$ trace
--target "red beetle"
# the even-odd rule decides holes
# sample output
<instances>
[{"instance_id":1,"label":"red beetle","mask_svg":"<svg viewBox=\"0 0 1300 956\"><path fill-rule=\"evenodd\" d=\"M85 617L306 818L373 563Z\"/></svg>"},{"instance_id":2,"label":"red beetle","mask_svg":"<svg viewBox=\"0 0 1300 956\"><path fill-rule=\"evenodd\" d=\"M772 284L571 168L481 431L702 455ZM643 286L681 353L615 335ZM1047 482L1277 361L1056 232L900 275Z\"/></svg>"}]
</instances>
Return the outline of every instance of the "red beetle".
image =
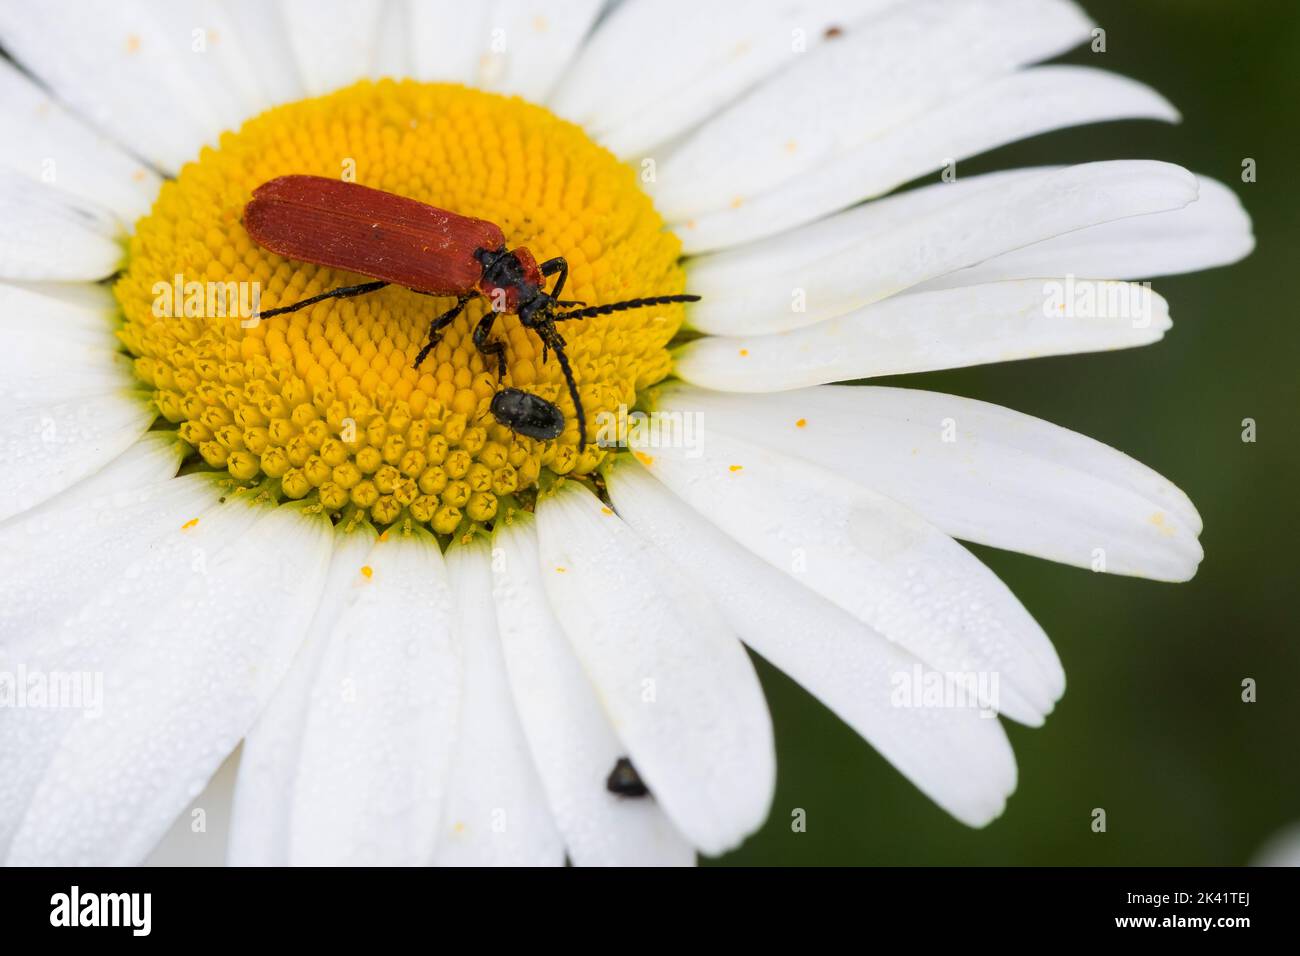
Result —
<instances>
[{"instance_id":1,"label":"red beetle","mask_svg":"<svg viewBox=\"0 0 1300 956\"><path fill-rule=\"evenodd\" d=\"M644 307L699 300L695 295L663 295L582 308L586 303L559 300L569 270L565 258L556 256L539 264L527 248L507 249L502 230L492 222L459 215L409 198L355 184L318 176L290 175L272 179L256 188L244 211L244 225L256 243L281 256L373 277L376 281L338 288L286 306L259 313L262 318L277 316L329 299L364 295L394 283L424 295L457 297L457 304L431 321L426 342L413 363L418 368L471 298L479 294L490 299L493 307L477 324L472 339L482 355L496 357L499 378L506 376L505 343L489 338L497 312L517 313L522 325L535 331L543 346L543 363L554 350L573 400L579 429L580 450L585 447L586 417L556 322ZM549 294L542 288L546 277L559 275Z\"/></svg>"}]
</instances>

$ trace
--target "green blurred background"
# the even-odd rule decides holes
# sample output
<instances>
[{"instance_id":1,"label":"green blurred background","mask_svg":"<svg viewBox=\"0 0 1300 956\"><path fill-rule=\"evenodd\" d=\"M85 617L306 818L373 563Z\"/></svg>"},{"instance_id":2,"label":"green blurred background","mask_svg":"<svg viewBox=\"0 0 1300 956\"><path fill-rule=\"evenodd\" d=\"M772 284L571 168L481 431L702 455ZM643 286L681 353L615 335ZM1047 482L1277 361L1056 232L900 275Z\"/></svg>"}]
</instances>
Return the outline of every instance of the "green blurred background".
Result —
<instances>
[{"instance_id":1,"label":"green blurred background","mask_svg":"<svg viewBox=\"0 0 1300 956\"><path fill-rule=\"evenodd\" d=\"M1239 265L1153 283L1169 303L1174 326L1161 343L1136 350L1024 362L893 379L885 382L969 396L1015 408L1104 441L1165 474L1188 493L1203 515L1205 560L1192 583L1173 585L1102 575L986 548L973 548L1014 591L1051 636L1065 665L1069 689L1043 729L1006 724L1019 764L1019 785L1002 818L982 830L968 829L938 809L834 716L777 670L758 662L776 727L779 775L773 811L765 828L722 864L1232 865L1245 863L1273 832L1300 819L1300 709L1296 598L1300 585L1300 515L1294 490L1300 473L1297 295L1286 283L1300 273L1300 168L1300 2L1285 0L1082 0L1108 37L1105 55L1081 49L1062 60L1110 69L1149 83L1170 98L1186 117L1179 127L1145 122L1116 123L1055 133L962 162L959 177L1013 166L1128 158L1169 160L1230 184L1253 215L1258 248ZM1258 160L1258 182L1241 183L1241 162L1248 156ZM1107 833L1091 832L1091 810L1107 810ZM791 833L790 812L807 810L807 832ZM1241 681L1257 680L1258 702L1241 702ZM1257 443L1242 443L1242 418L1257 421Z\"/></svg>"}]
</instances>

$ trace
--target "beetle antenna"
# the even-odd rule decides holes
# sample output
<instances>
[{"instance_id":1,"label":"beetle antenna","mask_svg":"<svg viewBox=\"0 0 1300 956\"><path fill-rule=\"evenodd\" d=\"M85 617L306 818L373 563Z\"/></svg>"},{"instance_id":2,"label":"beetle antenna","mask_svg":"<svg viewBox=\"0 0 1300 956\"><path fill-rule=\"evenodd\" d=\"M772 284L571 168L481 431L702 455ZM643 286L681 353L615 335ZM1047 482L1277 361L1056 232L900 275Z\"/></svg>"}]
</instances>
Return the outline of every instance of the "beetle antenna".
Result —
<instances>
[{"instance_id":1,"label":"beetle antenna","mask_svg":"<svg viewBox=\"0 0 1300 956\"><path fill-rule=\"evenodd\" d=\"M585 450L586 438L586 420L585 411L577 389L576 382L564 346L564 342L554 330L552 325L550 334L542 336L543 343L551 348L556 357L566 381L569 393L573 401L579 430L579 454Z\"/></svg>"},{"instance_id":2,"label":"beetle antenna","mask_svg":"<svg viewBox=\"0 0 1300 956\"><path fill-rule=\"evenodd\" d=\"M677 303L694 302L699 301L701 297L697 295L681 294L650 297L626 300L557 314L553 316L555 321L589 318L626 310Z\"/></svg>"}]
</instances>

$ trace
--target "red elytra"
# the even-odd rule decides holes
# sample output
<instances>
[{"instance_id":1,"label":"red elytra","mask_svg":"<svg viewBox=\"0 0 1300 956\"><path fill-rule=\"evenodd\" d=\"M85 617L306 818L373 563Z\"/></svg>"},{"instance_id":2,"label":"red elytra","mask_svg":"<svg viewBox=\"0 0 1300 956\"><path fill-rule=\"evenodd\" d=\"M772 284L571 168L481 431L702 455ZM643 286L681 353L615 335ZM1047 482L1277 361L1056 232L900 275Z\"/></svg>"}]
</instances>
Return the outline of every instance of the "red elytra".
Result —
<instances>
[{"instance_id":1,"label":"red elytra","mask_svg":"<svg viewBox=\"0 0 1300 956\"><path fill-rule=\"evenodd\" d=\"M482 284L483 267L475 254L479 249L500 250L505 247L505 235L495 223L454 213L415 200L358 184L316 176L293 175L274 178L256 188L244 211L244 224L251 237L262 247L285 257L354 272L420 291L442 295L458 295L475 292L491 297L500 287ZM542 278L533 255L521 248L527 280L541 286ZM518 308L517 289L504 289L507 312Z\"/></svg>"}]
</instances>

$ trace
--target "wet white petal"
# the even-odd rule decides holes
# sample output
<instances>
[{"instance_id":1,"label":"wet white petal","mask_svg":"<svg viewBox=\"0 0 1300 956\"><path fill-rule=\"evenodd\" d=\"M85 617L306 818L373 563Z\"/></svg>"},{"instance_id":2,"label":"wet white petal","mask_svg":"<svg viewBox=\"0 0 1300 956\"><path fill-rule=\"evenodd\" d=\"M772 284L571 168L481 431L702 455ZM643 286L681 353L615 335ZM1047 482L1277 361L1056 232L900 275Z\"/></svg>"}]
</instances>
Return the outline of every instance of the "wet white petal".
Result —
<instances>
[{"instance_id":1,"label":"wet white petal","mask_svg":"<svg viewBox=\"0 0 1300 956\"><path fill-rule=\"evenodd\" d=\"M215 143L221 131L230 124L234 103L228 92L229 77L197 60L192 48L194 24L178 27L161 7L143 0L98 3L93 0L69 0L60 4L0 5L0 43L64 102L93 125L109 132L120 145L152 161L161 170L173 173L193 157L203 143Z\"/></svg>"},{"instance_id":2,"label":"wet white petal","mask_svg":"<svg viewBox=\"0 0 1300 956\"><path fill-rule=\"evenodd\" d=\"M390 77L400 79L411 76L409 49L410 24L411 16L406 0L384 0L379 16L376 41L369 76L375 79Z\"/></svg>"},{"instance_id":3,"label":"wet white petal","mask_svg":"<svg viewBox=\"0 0 1300 956\"><path fill-rule=\"evenodd\" d=\"M451 0L409 0L410 28L409 34L412 74L417 80L473 83L490 31L491 2L467 4Z\"/></svg>"},{"instance_id":4,"label":"wet white petal","mask_svg":"<svg viewBox=\"0 0 1300 956\"><path fill-rule=\"evenodd\" d=\"M182 82L203 97L202 108L211 114L216 124L216 134L228 129L237 129L245 120L276 104L261 82L262 65L253 59L256 49L248 43L249 29L222 0L170 0L164 4L146 3L147 14L157 21L158 34L175 52L175 60L182 73ZM278 13L275 4L262 3L262 15L252 30L258 32L274 31ZM215 145L217 140L210 135L207 143Z\"/></svg>"},{"instance_id":5,"label":"wet white petal","mask_svg":"<svg viewBox=\"0 0 1300 956\"><path fill-rule=\"evenodd\" d=\"M107 634L83 635L67 627L81 607L96 600L103 591L129 580L141 591L152 582L152 568L175 572L190 567L192 535L176 533L186 524L216 508L219 493L207 478L164 479L176 466L176 455L146 440L91 481L66 493L67 509L57 500L3 525L0 536L5 548L3 606L7 609L0 630L0 669L16 675L20 668L44 674L103 674L123 653L127 632L122 626ZM34 792L68 727L84 718L82 709L15 708L0 709L0 857L4 856ZM60 575L47 573L59 560Z\"/></svg>"},{"instance_id":6,"label":"wet white petal","mask_svg":"<svg viewBox=\"0 0 1300 956\"><path fill-rule=\"evenodd\" d=\"M142 394L119 390L74 398L56 403L27 405L0 420L0 447L6 452L0 460L0 487L6 490L0 501L0 521L41 503L107 464L127 449L147 430L157 413Z\"/></svg>"},{"instance_id":7,"label":"wet white petal","mask_svg":"<svg viewBox=\"0 0 1300 956\"><path fill-rule=\"evenodd\" d=\"M225 864L230 831L233 793L240 764L241 748L237 748L221 765L198 796L182 811L141 865L151 867L216 867Z\"/></svg>"},{"instance_id":8,"label":"wet white petal","mask_svg":"<svg viewBox=\"0 0 1300 956\"><path fill-rule=\"evenodd\" d=\"M374 533L367 528L352 534L336 534L329 571L319 606L291 668L244 741L233 802L227 862L236 866L283 866L289 864L295 791L303 739L322 658L330 644L330 637L345 608L358 599L359 569L369 561L374 542ZM326 693L342 694L343 687L326 688Z\"/></svg>"},{"instance_id":9,"label":"wet white petal","mask_svg":"<svg viewBox=\"0 0 1300 956\"><path fill-rule=\"evenodd\" d=\"M432 535L419 533L376 543L365 563L356 563L357 550L350 546L344 556L353 562L332 567L330 584L344 591L343 605L331 627L319 613L315 625L328 632L311 685L293 791L288 862L299 865L425 864L434 851L440 811L448 794L450 761L456 732L460 677L460 651L451 626L451 604L442 557Z\"/></svg>"},{"instance_id":10,"label":"wet white petal","mask_svg":"<svg viewBox=\"0 0 1300 956\"><path fill-rule=\"evenodd\" d=\"M0 164L37 181L43 181L64 192L110 209L127 228L150 208L160 184L157 174L135 157L127 154L50 98L48 94L7 61L0 61Z\"/></svg>"},{"instance_id":11,"label":"wet white petal","mask_svg":"<svg viewBox=\"0 0 1300 956\"><path fill-rule=\"evenodd\" d=\"M769 566L692 511L626 456L605 473L617 513L694 577L708 581L711 598L746 643L820 699L938 804L965 823L980 827L998 816L1017 781L1014 757L1000 724L968 698L961 706L926 706L901 694L902 684L927 671L918 659L804 587L796 574Z\"/></svg>"},{"instance_id":12,"label":"wet white petal","mask_svg":"<svg viewBox=\"0 0 1300 956\"><path fill-rule=\"evenodd\" d=\"M129 358L119 353L119 344L115 337L112 306L79 304L30 288L0 282L0 333L6 346L0 350L0 402L9 414L34 406L55 404L82 396L95 395L129 387L136 381Z\"/></svg>"},{"instance_id":13,"label":"wet white petal","mask_svg":"<svg viewBox=\"0 0 1300 956\"><path fill-rule=\"evenodd\" d=\"M906 126L987 81L1066 50L1086 38L1089 23L1073 4L1056 0L921 0L893 7L866 26L801 57L790 70L772 78L700 128L664 162L654 189L657 206L670 221L681 221L727 205L736 195L752 199L798 176L812 176L893 129ZM736 162L736 145L744 144L743 162ZM683 236L689 248L695 235Z\"/></svg>"},{"instance_id":14,"label":"wet white petal","mask_svg":"<svg viewBox=\"0 0 1300 956\"><path fill-rule=\"evenodd\" d=\"M639 773L673 822L703 852L713 856L733 847L764 822L772 798L775 769L770 720L752 664L718 612L682 573L581 486L570 482L557 493L540 501L537 512L542 574L548 598Z\"/></svg>"},{"instance_id":15,"label":"wet white petal","mask_svg":"<svg viewBox=\"0 0 1300 956\"><path fill-rule=\"evenodd\" d=\"M309 96L321 95L351 84L368 75L377 56L380 18L383 7L381 0L281 0L285 26L293 56L296 61L304 89Z\"/></svg>"},{"instance_id":16,"label":"wet white petal","mask_svg":"<svg viewBox=\"0 0 1300 956\"><path fill-rule=\"evenodd\" d=\"M193 482L173 481L182 456L181 446L172 433L149 433L104 467L40 505L0 523L0 634L6 647L35 639L67 612L94 595L95 586L108 580L134 546L140 548L165 530L174 530L195 516L196 500L207 503L217 498L205 482L198 490Z\"/></svg>"},{"instance_id":17,"label":"wet white petal","mask_svg":"<svg viewBox=\"0 0 1300 956\"><path fill-rule=\"evenodd\" d=\"M0 280L97 280L116 272L122 260L124 251L116 240L122 228L111 212L89 200L63 192L9 169L0 171L0 207L5 211L0 220Z\"/></svg>"},{"instance_id":18,"label":"wet white petal","mask_svg":"<svg viewBox=\"0 0 1300 956\"><path fill-rule=\"evenodd\" d=\"M703 442L689 449L670 427L666 447L647 448L642 459L651 473L730 536L774 567L788 568L797 558L806 569L806 585L936 669L951 674L1000 674L1000 711L1016 720L1037 726L1064 690L1064 675L1055 651L1042 630L1001 581L959 544L901 504L802 460L709 430ZM637 434L633 441L644 446L647 436Z\"/></svg>"},{"instance_id":19,"label":"wet white petal","mask_svg":"<svg viewBox=\"0 0 1300 956\"><path fill-rule=\"evenodd\" d=\"M809 325L875 302L930 279L1037 242L1103 222L1180 208L1197 199L1196 178L1180 167L1152 161L1115 161L992 177L954 193L952 203L943 203L943 190L960 186L941 184L855 210L751 248L721 253L695 261L689 269L688 286L705 300L689 308L688 321L694 328L715 334L764 334ZM919 212L908 216L913 203Z\"/></svg>"},{"instance_id":20,"label":"wet white petal","mask_svg":"<svg viewBox=\"0 0 1300 956\"><path fill-rule=\"evenodd\" d=\"M622 157L632 157L668 140L698 123L764 78L796 63L825 41L824 32L833 25L850 31L899 0L796 0L779 4L744 0L711 0L703 5L692 0L656 0L652 3L625 3L605 20L565 76L550 105L557 113L585 125L601 143Z\"/></svg>"},{"instance_id":21,"label":"wet white petal","mask_svg":"<svg viewBox=\"0 0 1300 956\"><path fill-rule=\"evenodd\" d=\"M774 237L749 244L743 249L691 259L692 268L707 279L717 271L717 278L727 277L739 280L750 280L790 266L791 262L809 262L838 253L863 240L900 230L912 222L994 189L1007 190L1069 167L1047 166L1019 168L960 178L954 181L921 186L866 203L797 230L798 246L794 246L783 237Z\"/></svg>"},{"instance_id":22,"label":"wet white petal","mask_svg":"<svg viewBox=\"0 0 1300 956\"><path fill-rule=\"evenodd\" d=\"M15 864L122 865L142 859L248 730L288 666L319 599L329 558L331 530L324 516L306 517L298 508L260 508L236 500L206 514L197 526L172 532L66 623L70 641L86 653L66 652L74 660L109 652L103 671L103 705L100 717L73 719L58 742L10 847L8 861ZM177 641L176 621L185 622L184 641Z\"/></svg>"},{"instance_id":23,"label":"wet white petal","mask_svg":"<svg viewBox=\"0 0 1300 956\"><path fill-rule=\"evenodd\" d=\"M475 85L501 93L519 95L536 102L543 102L565 71L602 7L602 0L572 0L560 6L544 0L494 0L487 34L482 44ZM461 5L453 16L460 16Z\"/></svg>"},{"instance_id":24,"label":"wet white petal","mask_svg":"<svg viewBox=\"0 0 1300 956\"><path fill-rule=\"evenodd\" d=\"M1062 278L1002 282L896 296L814 325L770 335L705 337L692 341L675 352L674 370L682 379L711 389L739 392L767 392L865 378L1140 346L1157 342L1171 325L1166 301L1146 287L1129 283L1066 280Z\"/></svg>"},{"instance_id":25,"label":"wet white petal","mask_svg":"<svg viewBox=\"0 0 1300 956\"><path fill-rule=\"evenodd\" d=\"M1112 447L1044 421L984 402L920 390L873 387L824 387L771 395L733 396L686 386L665 387L658 407L665 411L688 411L702 416L706 435L724 433L811 461L892 498L955 537L1084 567L1163 580L1184 580L1193 576L1203 554L1197 538L1203 525L1188 496L1162 476Z\"/></svg>"},{"instance_id":26,"label":"wet white petal","mask_svg":"<svg viewBox=\"0 0 1300 956\"><path fill-rule=\"evenodd\" d=\"M560 7L535 0L496 0L468 6L455 0L419 0L411 5L411 29L409 35L415 76L421 80L459 82L502 93L520 95L535 102L543 102L575 54L603 5L597 0L575 0Z\"/></svg>"},{"instance_id":27,"label":"wet white petal","mask_svg":"<svg viewBox=\"0 0 1300 956\"><path fill-rule=\"evenodd\" d=\"M1255 246L1250 217L1235 194L1221 182L1198 175L1199 195L1196 201L1180 209L1104 223L1018 249L924 283L918 291L1012 279L1062 275L1114 279L1141 279L1190 272L1233 263L1248 255Z\"/></svg>"},{"instance_id":28,"label":"wet white petal","mask_svg":"<svg viewBox=\"0 0 1300 956\"><path fill-rule=\"evenodd\" d=\"M514 700L533 758L569 856L575 865L691 865L695 851L678 833L651 796L630 799L607 792L606 780L618 759L628 755L547 601L543 586L534 519L525 514L509 524L499 524L493 538L494 594L502 646Z\"/></svg>"},{"instance_id":29,"label":"wet white petal","mask_svg":"<svg viewBox=\"0 0 1300 956\"><path fill-rule=\"evenodd\" d=\"M512 701L493 609L491 555L486 543L456 544L447 553L448 573L456 609L453 626L465 660L459 726L434 861L438 865L561 865L564 860L563 844L550 812Z\"/></svg>"},{"instance_id":30,"label":"wet white petal","mask_svg":"<svg viewBox=\"0 0 1300 956\"><path fill-rule=\"evenodd\" d=\"M294 57L290 54L290 40L281 5L260 0L221 0L221 8L230 18L236 29L240 46L250 67L250 74L256 77L263 94L271 105L289 102L304 97L304 90Z\"/></svg>"},{"instance_id":31,"label":"wet white petal","mask_svg":"<svg viewBox=\"0 0 1300 956\"><path fill-rule=\"evenodd\" d=\"M1057 129L1124 118L1176 121L1179 115L1163 97L1141 83L1093 68L1051 66L1031 69L997 79L830 160L817 169L757 195L733 191L730 206L711 212L683 213L676 228L688 253L724 248L785 232L947 166L959 172L956 162L997 147Z\"/></svg>"}]
</instances>

